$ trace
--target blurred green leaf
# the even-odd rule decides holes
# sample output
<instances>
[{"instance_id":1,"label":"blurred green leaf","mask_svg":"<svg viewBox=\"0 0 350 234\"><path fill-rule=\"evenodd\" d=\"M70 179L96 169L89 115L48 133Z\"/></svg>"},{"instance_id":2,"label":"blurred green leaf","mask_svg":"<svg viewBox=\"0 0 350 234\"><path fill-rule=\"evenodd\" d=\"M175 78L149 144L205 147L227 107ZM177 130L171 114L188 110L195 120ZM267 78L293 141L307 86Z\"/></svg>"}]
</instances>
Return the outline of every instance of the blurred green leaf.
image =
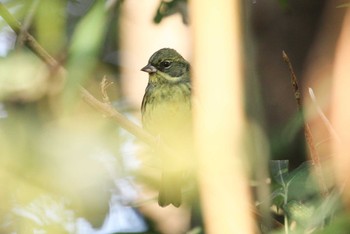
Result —
<instances>
[{"instance_id":1,"label":"blurred green leaf","mask_svg":"<svg viewBox=\"0 0 350 234\"><path fill-rule=\"evenodd\" d=\"M69 52L69 58L68 65L69 77L67 81L66 88L64 95L64 104L72 103L77 95L79 86L78 85L83 83L90 78L97 63L100 50L101 49L106 30L106 15L104 9L104 1L98 0L84 18L79 22L73 36L71 46Z\"/></svg>"},{"instance_id":2,"label":"blurred green leaf","mask_svg":"<svg viewBox=\"0 0 350 234\"><path fill-rule=\"evenodd\" d=\"M177 13L181 14L183 23L188 25L188 13L187 0L172 0L168 1L162 0L160 3L155 16L153 20L154 20L154 22L158 24L159 23L166 17Z\"/></svg>"},{"instance_id":3,"label":"blurred green leaf","mask_svg":"<svg viewBox=\"0 0 350 234\"><path fill-rule=\"evenodd\" d=\"M313 215L311 219L309 221L310 225L314 226L315 227L320 227L324 225L326 220L331 220L334 215L341 210L341 206L342 204L341 199L341 195L337 190L333 190L328 196L323 198L318 201L317 208L314 213L318 215Z\"/></svg>"},{"instance_id":4,"label":"blurred green leaf","mask_svg":"<svg viewBox=\"0 0 350 234\"><path fill-rule=\"evenodd\" d=\"M290 172L288 170L288 160L271 160L270 163L270 171L272 179L276 183L274 187L273 191L271 195L272 202L280 208L283 203L280 198L288 198L283 202L294 200L302 201L314 196L319 197L319 190L313 178L310 173L311 162L305 162L298 167L294 170Z\"/></svg>"},{"instance_id":5,"label":"blurred green leaf","mask_svg":"<svg viewBox=\"0 0 350 234\"><path fill-rule=\"evenodd\" d=\"M270 163L270 167L271 175L274 181L283 186L286 182L286 177L288 174L289 161L287 160L271 160Z\"/></svg>"},{"instance_id":6,"label":"blurred green leaf","mask_svg":"<svg viewBox=\"0 0 350 234\"><path fill-rule=\"evenodd\" d=\"M290 199L304 200L309 198L310 197L315 196L319 196L320 192L317 184L314 178L310 173L311 167L312 167L311 162L307 161L302 164L297 168L289 173L287 177L287 178L289 185L289 195L288 195Z\"/></svg>"},{"instance_id":7,"label":"blurred green leaf","mask_svg":"<svg viewBox=\"0 0 350 234\"><path fill-rule=\"evenodd\" d=\"M304 162L298 167L289 173L286 179L290 182L291 182L295 179L302 177L302 179L304 179L309 176L310 164L310 162Z\"/></svg>"},{"instance_id":8,"label":"blurred green leaf","mask_svg":"<svg viewBox=\"0 0 350 234\"><path fill-rule=\"evenodd\" d=\"M35 26L35 36L40 45L50 54L54 56L58 54L62 53L62 50L65 46L67 37L65 33L66 33L66 0L59 0L43 1L35 0L28 11L28 15L34 18ZM32 20L26 16L23 23L30 25Z\"/></svg>"},{"instance_id":9,"label":"blurred green leaf","mask_svg":"<svg viewBox=\"0 0 350 234\"><path fill-rule=\"evenodd\" d=\"M276 205L278 209L279 208L283 206L283 205L285 193L283 188L282 187L278 187L278 188L274 190L271 194L270 199L271 197L272 204Z\"/></svg>"},{"instance_id":10,"label":"blurred green leaf","mask_svg":"<svg viewBox=\"0 0 350 234\"><path fill-rule=\"evenodd\" d=\"M302 227L307 227L307 225L310 219L314 214L315 210L315 207L310 203L302 203L301 201L291 200L283 207L284 211L285 211L289 218L297 222L298 224L304 226Z\"/></svg>"},{"instance_id":11,"label":"blurred green leaf","mask_svg":"<svg viewBox=\"0 0 350 234\"><path fill-rule=\"evenodd\" d=\"M82 20L78 24L73 36L72 43L70 50L70 54L73 56L86 55L96 55L96 54L101 46L103 37L105 32L105 28L106 18L104 10L104 1L99 0Z\"/></svg>"},{"instance_id":12,"label":"blurred green leaf","mask_svg":"<svg viewBox=\"0 0 350 234\"><path fill-rule=\"evenodd\" d=\"M274 160L279 158L284 159L291 153L287 151L289 151L293 142L297 141L302 143L303 139L299 138L302 137L301 132L304 125L303 115L299 112L295 114L287 121L287 123L283 125L276 128L273 133L271 141L271 149ZM303 145L300 145L301 148L303 148Z\"/></svg>"},{"instance_id":13,"label":"blurred green leaf","mask_svg":"<svg viewBox=\"0 0 350 234\"><path fill-rule=\"evenodd\" d=\"M288 4L288 0L279 0L280 5L284 8L287 8L289 3Z\"/></svg>"},{"instance_id":14,"label":"blurred green leaf","mask_svg":"<svg viewBox=\"0 0 350 234\"><path fill-rule=\"evenodd\" d=\"M349 214L341 214L343 215L338 215L331 223L322 230L319 230L313 233L317 234L345 234L349 233L350 227L350 218Z\"/></svg>"}]
</instances>

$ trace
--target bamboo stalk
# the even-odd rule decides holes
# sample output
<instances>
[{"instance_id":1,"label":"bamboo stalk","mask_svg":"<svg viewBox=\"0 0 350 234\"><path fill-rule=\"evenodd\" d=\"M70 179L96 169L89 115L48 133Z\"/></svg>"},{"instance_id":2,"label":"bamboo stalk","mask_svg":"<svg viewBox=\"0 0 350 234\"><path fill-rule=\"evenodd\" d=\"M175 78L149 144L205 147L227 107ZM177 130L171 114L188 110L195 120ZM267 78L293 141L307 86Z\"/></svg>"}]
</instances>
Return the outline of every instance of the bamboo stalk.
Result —
<instances>
[{"instance_id":1,"label":"bamboo stalk","mask_svg":"<svg viewBox=\"0 0 350 234\"><path fill-rule=\"evenodd\" d=\"M242 87L242 37L240 21L240 1L221 0L213 2L208 0L192 0L190 4L191 20L193 28L194 44L193 80L195 100L198 105L194 105L194 119L196 142L196 148L198 156L198 176L205 223L207 233L254 233L254 222L250 207L251 197L248 184L247 172L244 163L243 136L245 121L243 109Z\"/></svg>"},{"instance_id":2,"label":"bamboo stalk","mask_svg":"<svg viewBox=\"0 0 350 234\"><path fill-rule=\"evenodd\" d=\"M349 182L350 172L349 168L350 164L350 107L349 103L350 95L349 91L350 83L350 68L349 64L350 54L350 46L349 42L350 38L350 33L349 29L350 25L350 10L347 10L343 23L339 39L338 40L335 56L335 61L334 65L333 78L332 103L331 121L339 137L338 141L335 137L332 142L333 152L334 157L333 158L334 169L338 186L343 192L343 198L348 210L350 210L350 180Z\"/></svg>"}]
</instances>

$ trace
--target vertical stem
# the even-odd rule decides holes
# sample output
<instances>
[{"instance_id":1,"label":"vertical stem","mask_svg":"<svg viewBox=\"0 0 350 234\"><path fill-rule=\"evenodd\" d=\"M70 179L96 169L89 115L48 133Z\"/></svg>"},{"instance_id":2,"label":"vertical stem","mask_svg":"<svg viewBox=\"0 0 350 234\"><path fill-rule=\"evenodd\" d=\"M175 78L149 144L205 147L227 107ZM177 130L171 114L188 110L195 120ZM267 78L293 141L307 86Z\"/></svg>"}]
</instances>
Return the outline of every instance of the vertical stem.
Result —
<instances>
[{"instance_id":1,"label":"vertical stem","mask_svg":"<svg viewBox=\"0 0 350 234\"><path fill-rule=\"evenodd\" d=\"M310 157L315 168L315 175L317 180L323 196L326 196L328 193L327 185L326 185L324 177L318 152L316 149L311 130L308 124L305 120L303 116L304 126L304 133L305 137L309 150L309 157ZM287 64L291 74L291 81L293 88L294 93L297 104L298 109L301 113L303 115L303 102L300 88L299 87L298 81L291 63L287 54L283 51L282 54L284 60Z\"/></svg>"},{"instance_id":2,"label":"vertical stem","mask_svg":"<svg viewBox=\"0 0 350 234\"><path fill-rule=\"evenodd\" d=\"M287 183L285 183L282 173L279 174L279 175L283 188L284 192L283 197L284 200L283 201L284 208L287 205L288 201L288 192L289 182ZM289 232L289 225L288 218L286 214L286 212L284 212L284 225L285 233L288 234Z\"/></svg>"},{"instance_id":3,"label":"vertical stem","mask_svg":"<svg viewBox=\"0 0 350 234\"><path fill-rule=\"evenodd\" d=\"M286 212L284 212L284 225L285 233L288 234L289 234L289 222L288 218L286 214ZM287 184L284 189L284 194L285 192L284 199L284 206L286 206L288 201L288 187L289 185Z\"/></svg>"}]
</instances>

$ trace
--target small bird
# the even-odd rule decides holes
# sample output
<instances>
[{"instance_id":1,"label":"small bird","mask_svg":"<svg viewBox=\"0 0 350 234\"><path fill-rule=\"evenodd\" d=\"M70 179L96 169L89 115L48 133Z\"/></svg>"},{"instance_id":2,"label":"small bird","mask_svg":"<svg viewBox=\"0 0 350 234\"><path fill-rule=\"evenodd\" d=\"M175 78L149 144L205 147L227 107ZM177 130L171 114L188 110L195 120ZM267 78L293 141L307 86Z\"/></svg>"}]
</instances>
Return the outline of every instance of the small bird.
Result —
<instances>
[{"instance_id":1,"label":"small bird","mask_svg":"<svg viewBox=\"0 0 350 234\"><path fill-rule=\"evenodd\" d=\"M162 175L159 191L158 204L163 207L172 204L176 207L181 206L182 194L182 189L184 181L184 176L190 165L192 150L192 127L191 96L190 65L176 50L168 48L163 48L154 53L150 58L147 65L140 70L149 73L149 79L141 105L142 121L144 129L148 131L156 137L159 137L160 141L169 147L175 154L169 155L158 155L161 159Z\"/></svg>"}]
</instances>

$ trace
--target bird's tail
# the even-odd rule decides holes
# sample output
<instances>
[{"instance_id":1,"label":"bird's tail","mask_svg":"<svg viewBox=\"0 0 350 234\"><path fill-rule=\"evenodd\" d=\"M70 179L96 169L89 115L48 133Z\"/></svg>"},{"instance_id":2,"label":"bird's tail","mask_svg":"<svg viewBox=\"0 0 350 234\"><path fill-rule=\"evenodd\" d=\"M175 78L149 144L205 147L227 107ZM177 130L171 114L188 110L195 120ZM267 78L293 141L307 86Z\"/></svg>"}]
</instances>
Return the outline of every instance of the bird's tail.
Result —
<instances>
[{"instance_id":1,"label":"bird's tail","mask_svg":"<svg viewBox=\"0 0 350 234\"><path fill-rule=\"evenodd\" d=\"M162 175L158 199L158 204L162 207L168 206L168 205L172 204L176 207L178 207L181 205L182 197L182 177L179 172L163 172Z\"/></svg>"}]
</instances>

